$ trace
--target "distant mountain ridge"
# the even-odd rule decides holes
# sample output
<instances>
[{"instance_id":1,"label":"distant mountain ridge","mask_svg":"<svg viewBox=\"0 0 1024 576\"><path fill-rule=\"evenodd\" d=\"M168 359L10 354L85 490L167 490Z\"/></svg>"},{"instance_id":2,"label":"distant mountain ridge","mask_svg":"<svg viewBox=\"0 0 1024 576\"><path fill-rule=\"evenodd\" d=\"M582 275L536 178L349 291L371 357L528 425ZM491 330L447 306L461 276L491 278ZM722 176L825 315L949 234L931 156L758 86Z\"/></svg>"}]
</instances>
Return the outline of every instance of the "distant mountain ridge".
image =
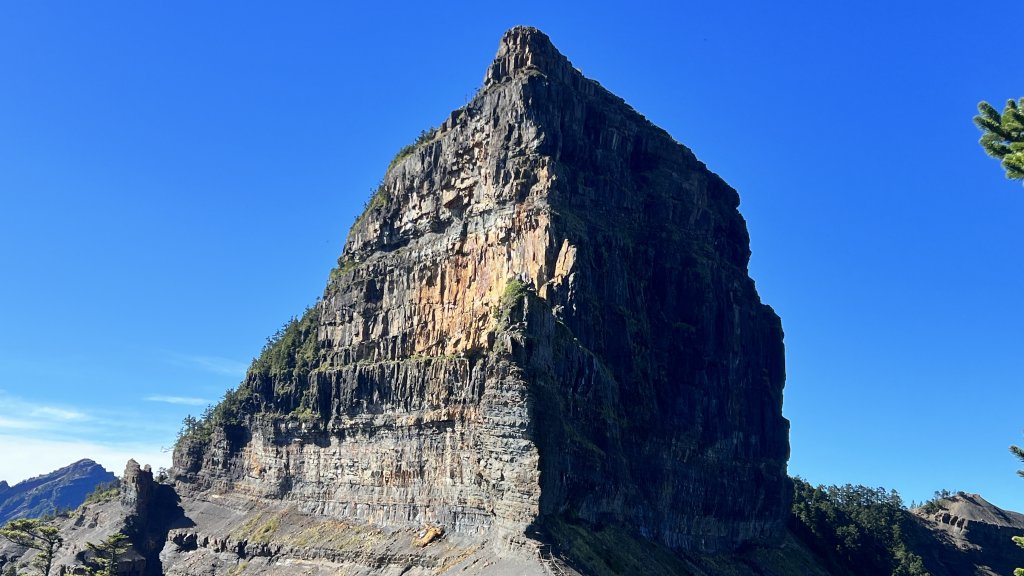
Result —
<instances>
[{"instance_id":1,"label":"distant mountain ridge","mask_svg":"<svg viewBox=\"0 0 1024 576\"><path fill-rule=\"evenodd\" d=\"M83 459L52 472L23 481L11 486L5 481L0 481L0 523L5 523L13 519L39 517L62 510L78 508L84 501L87 495L99 485L116 481L116 476L91 459Z\"/></svg>"}]
</instances>

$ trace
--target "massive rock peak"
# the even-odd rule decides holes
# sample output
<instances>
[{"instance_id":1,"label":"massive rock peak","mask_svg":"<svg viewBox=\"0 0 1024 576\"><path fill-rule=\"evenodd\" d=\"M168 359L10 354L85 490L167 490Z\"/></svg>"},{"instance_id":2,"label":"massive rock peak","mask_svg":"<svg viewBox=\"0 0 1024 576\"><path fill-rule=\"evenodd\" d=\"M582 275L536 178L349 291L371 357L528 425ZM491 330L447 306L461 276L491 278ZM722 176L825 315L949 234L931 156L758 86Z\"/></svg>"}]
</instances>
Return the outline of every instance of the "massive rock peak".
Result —
<instances>
[{"instance_id":1,"label":"massive rock peak","mask_svg":"<svg viewBox=\"0 0 1024 576\"><path fill-rule=\"evenodd\" d=\"M568 59L557 50L547 35L533 27L517 26L506 32L501 40L496 58L487 71L484 82L484 87L505 80L514 75L526 72L536 72L558 81L567 82L571 78L581 78L582 76L570 63Z\"/></svg>"},{"instance_id":2,"label":"massive rock peak","mask_svg":"<svg viewBox=\"0 0 1024 576\"><path fill-rule=\"evenodd\" d=\"M772 310L761 303L746 270L750 244L735 192L675 140L577 70L536 29L517 27L506 33L480 93L442 124L396 155L365 212L353 226L321 301L279 335L254 364L242 385L176 447L173 474L185 494L221 492L288 504L304 512L393 526L441 525L450 533L499 536L511 542L570 524L610 526L678 549L719 550L779 537L788 505L788 424L781 414L784 367L781 324Z\"/></svg>"}]
</instances>

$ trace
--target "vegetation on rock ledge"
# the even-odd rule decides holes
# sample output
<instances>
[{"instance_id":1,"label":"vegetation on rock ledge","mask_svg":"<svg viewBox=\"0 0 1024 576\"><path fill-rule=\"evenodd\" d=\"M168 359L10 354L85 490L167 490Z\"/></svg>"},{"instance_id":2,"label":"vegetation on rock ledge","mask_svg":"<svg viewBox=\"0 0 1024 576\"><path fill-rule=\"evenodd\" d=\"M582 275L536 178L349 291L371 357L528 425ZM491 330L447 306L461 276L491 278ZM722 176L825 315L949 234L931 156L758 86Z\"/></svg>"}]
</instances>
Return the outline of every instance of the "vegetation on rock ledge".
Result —
<instances>
[{"instance_id":1,"label":"vegetation on rock ledge","mask_svg":"<svg viewBox=\"0 0 1024 576\"><path fill-rule=\"evenodd\" d=\"M914 503L911 504L911 508L920 508L925 514L935 514L942 510L947 509L948 500L955 495L958 496L963 495L963 492L952 492L945 489L935 491L934 497L920 504L919 506Z\"/></svg>"},{"instance_id":2,"label":"vegetation on rock ledge","mask_svg":"<svg viewBox=\"0 0 1024 576\"><path fill-rule=\"evenodd\" d=\"M317 358L318 350L317 335L318 319L315 306L306 309L301 318L293 318L268 339L259 356L253 362L248 373L260 373L279 379L291 381L299 375L308 374Z\"/></svg>"},{"instance_id":3,"label":"vegetation on rock ledge","mask_svg":"<svg viewBox=\"0 0 1024 576\"><path fill-rule=\"evenodd\" d=\"M430 129L421 131L415 141L401 148L396 154L390 162L387 169L389 171L401 161L412 154L417 148L433 139L437 133L437 128L431 127Z\"/></svg>"},{"instance_id":4,"label":"vegetation on rock ledge","mask_svg":"<svg viewBox=\"0 0 1024 576\"><path fill-rule=\"evenodd\" d=\"M114 479L114 481L97 485L94 490L87 495L83 504L96 504L111 501L117 498L120 494L120 481Z\"/></svg>"},{"instance_id":5,"label":"vegetation on rock ledge","mask_svg":"<svg viewBox=\"0 0 1024 576\"><path fill-rule=\"evenodd\" d=\"M206 444L215 430L230 426L238 426L245 423L245 414L249 412L253 395L252 382L259 379L270 379L274 384L274 389L299 386L306 382L317 361L319 351L317 338L318 320L317 307L308 307L301 318L293 317L268 339L259 356L253 359L245 380L237 389L228 390L218 405L208 407L199 418L190 415L185 418L176 442L177 447L184 441Z\"/></svg>"},{"instance_id":6,"label":"vegetation on rock ledge","mask_svg":"<svg viewBox=\"0 0 1024 576\"><path fill-rule=\"evenodd\" d=\"M386 172L389 172L403 160L411 155L416 149L430 141L437 135L438 129L433 127L428 130L421 131L415 141L399 149L388 165ZM388 202L388 194L383 179L373 190L370 197L364 202L363 210L356 218L356 223L360 222L369 212L383 207Z\"/></svg>"},{"instance_id":7,"label":"vegetation on rock ledge","mask_svg":"<svg viewBox=\"0 0 1024 576\"><path fill-rule=\"evenodd\" d=\"M495 311L495 317L500 324L507 324L512 310L515 305L529 293L529 285L518 279L512 279L507 282L504 289Z\"/></svg>"},{"instance_id":8,"label":"vegetation on rock ledge","mask_svg":"<svg viewBox=\"0 0 1024 576\"><path fill-rule=\"evenodd\" d=\"M349 259L344 254L338 258L336 267L332 268L329 274L328 285L328 291L335 288L335 284L341 276L359 266L359 262Z\"/></svg>"}]
</instances>

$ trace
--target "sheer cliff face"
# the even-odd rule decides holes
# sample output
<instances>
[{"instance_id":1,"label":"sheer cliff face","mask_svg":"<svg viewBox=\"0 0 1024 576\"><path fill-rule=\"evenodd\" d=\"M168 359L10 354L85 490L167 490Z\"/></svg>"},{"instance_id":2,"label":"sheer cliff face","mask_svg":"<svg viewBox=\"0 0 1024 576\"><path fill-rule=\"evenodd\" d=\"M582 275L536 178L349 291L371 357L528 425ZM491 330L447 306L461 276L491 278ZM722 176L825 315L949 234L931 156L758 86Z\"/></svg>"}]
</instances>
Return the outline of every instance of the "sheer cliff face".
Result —
<instances>
[{"instance_id":1,"label":"sheer cliff face","mask_svg":"<svg viewBox=\"0 0 1024 576\"><path fill-rule=\"evenodd\" d=\"M736 193L686 149L596 83L585 78L535 29L515 28L506 33L480 93L391 166L366 212L354 226L322 300L271 349L258 360L209 437L186 438L175 450L178 487L187 492L226 491L289 501L305 511L396 525L435 523L459 532L492 532L512 537L553 519L617 525L677 548L716 550L777 536L783 529L787 502L788 422L781 416L784 363L780 319L760 301L746 270L750 248Z\"/></svg>"}]
</instances>

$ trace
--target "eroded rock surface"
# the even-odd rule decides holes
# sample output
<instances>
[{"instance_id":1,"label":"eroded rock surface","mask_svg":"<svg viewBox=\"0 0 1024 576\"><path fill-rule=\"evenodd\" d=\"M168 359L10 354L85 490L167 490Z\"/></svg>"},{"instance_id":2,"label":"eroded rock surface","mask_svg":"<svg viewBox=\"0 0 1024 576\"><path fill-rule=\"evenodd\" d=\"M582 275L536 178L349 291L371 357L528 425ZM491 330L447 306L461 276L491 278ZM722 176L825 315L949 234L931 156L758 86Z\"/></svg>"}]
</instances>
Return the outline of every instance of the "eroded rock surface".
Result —
<instances>
[{"instance_id":1,"label":"eroded rock surface","mask_svg":"<svg viewBox=\"0 0 1024 576\"><path fill-rule=\"evenodd\" d=\"M920 539L925 543L920 554L925 558L926 564L933 576L968 574L991 576L1013 573L1014 568L1024 567L1024 551L1012 541L1012 537L1024 535L1024 514L1002 509L992 504L979 495L960 492L947 498L936 500L938 511L928 512L920 508L912 511L920 520L921 524L929 533Z\"/></svg>"},{"instance_id":2,"label":"eroded rock surface","mask_svg":"<svg viewBox=\"0 0 1024 576\"><path fill-rule=\"evenodd\" d=\"M183 495L232 494L290 505L297 511L403 530L436 523L450 533L493 536L513 542L555 517L594 525L610 523L673 548L712 551L780 537L788 504L788 423L781 415L784 362L780 319L760 301L747 273L748 237L735 192L690 152L595 82L585 78L534 28L509 30L476 98L394 161L366 212L354 226L322 299L260 358L210 429L177 445L173 474Z\"/></svg>"},{"instance_id":3,"label":"eroded rock surface","mask_svg":"<svg viewBox=\"0 0 1024 576\"><path fill-rule=\"evenodd\" d=\"M171 531L161 559L167 575L224 574L288 575L292 574L365 576L376 575L412 576L474 574L505 576L528 574L546 574L544 562L533 547L522 546L513 551L475 537L447 533L425 545L419 543L427 531L380 526L364 522L300 513L291 508L262 504L258 507L232 494L185 502L192 524ZM576 574L567 567L563 574Z\"/></svg>"}]
</instances>

